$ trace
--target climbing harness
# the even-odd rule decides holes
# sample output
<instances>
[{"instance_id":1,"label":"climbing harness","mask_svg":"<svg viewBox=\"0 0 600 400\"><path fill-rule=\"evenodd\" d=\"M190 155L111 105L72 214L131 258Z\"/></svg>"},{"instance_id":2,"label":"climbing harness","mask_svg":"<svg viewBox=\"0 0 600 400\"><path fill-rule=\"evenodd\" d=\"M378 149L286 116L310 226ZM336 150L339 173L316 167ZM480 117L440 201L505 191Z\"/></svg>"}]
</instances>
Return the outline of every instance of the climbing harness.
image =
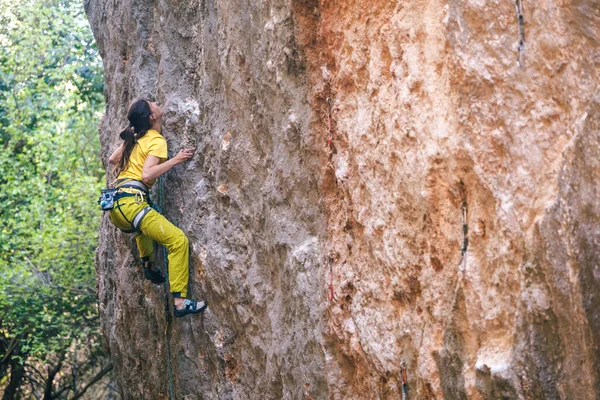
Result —
<instances>
[{"instance_id":1,"label":"climbing harness","mask_svg":"<svg viewBox=\"0 0 600 400\"><path fill-rule=\"evenodd\" d=\"M116 188L121 189L139 189L147 195L149 190L147 186L141 181L130 179L125 178L125 179L118 180L115 182L116 186Z\"/></svg>"},{"instance_id":2,"label":"climbing harness","mask_svg":"<svg viewBox=\"0 0 600 400\"><path fill-rule=\"evenodd\" d=\"M331 98L328 97L326 100L328 105L328 136L327 143L328 147L332 147L333 140L332 123L331 124L332 103Z\"/></svg>"},{"instance_id":3,"label":"climbing harness","mask_svg":"<svg viewBox=\"0 0 600 400\"><path fill-rule=\"evenodd\" d=\"M142 203L145 199L150 205L149 189L143 182L131 179L122 179L115 182L116 186L117 194L115 197L116 207L126 221L130 223L131 229L123 231L127 233L136 233L140 230L142 219L151 211L151 207L147 206L142 209L134 216L130 222L122 211L119 202L120 199L126 197L134 197L137 203Z\"/></svg>"},{"instance_id":4,"label":"climbing harness","mask_svg":"<svg viewBox=\"0 0 600 400\"><path fill-rule=\"evenodd\" d=\"M333 278L332 267L333 261L333 257L331 254L328 256L329 272L329 278L328 297L328 301L334 301L335 299L335 293L333 283Z\"/></svg>"},{"instance_id":5,"label":"climbing harness","mask_svg":"<svg viewBox=\"0 0 600 400\"><path fill-rule=\"evenodd\" d=\"M461 250L461 255L460 260L458 266L460 271L464 273L466 271L467 261L468 234L467 215L467 202L463 201L461 206L462 210L462 215L463 237L463 244Z\"/></svg>"},{"instance_id":6,"label":"climbing harness","mask_svg":"<svg viewBox=\"0 0 600 400\"><path fill-rule=\"evenodd\" d=\"M118 202L118 198L117 200L117 207L120 212L127 222L129 222L131 226L131 229L127 230L122 230L123 232L128 233L135 233L139 232L141 225L142 220L147 213L152 210L149 206L148 206L144 208L136 214L136 216L130 221L128 220L120 208L120 204Z\"/></svg>"},{"instance_id":7,"label":"climbing harness","mask_svg":"<svg viewBox=\"0 0 600 400\"><path fill-rule=\"evenodd\" d=\"M522 66L522 53L524 50L524 28L523 5L523 0L515 0L515 5L517 16L519 33L519 37L517 61L517 66L520 67Z\"/></svg>"},{"instance_id":8,"label":"climbing harness","mask_svg":"<svg viewBox=\"0 0 600 400\"><path fill-rule=\"evenodd\" d=\"M402 382L402 400L408 400L408 393L407 374L407 370L405 361L400 362L400 371Z\"/></svg>"},{"instance_id":9,"label":"climbing harness","mask_svg":"<svg viewBox=\"0 0 600 400\"><path fill-rule=\"evenodd\" d=\"M115 188L102 189L98 203L103 211L108 211L116 209L120 212L123 217L130 225L132 229L120 229L126 233L134 233L139 232L142 220L152 208L148 206L138 212L131 221L127 218L121 209L122 206L119 202L120 199L127 197L135 197L136 202L141 203L146 200L151 205L147 187L143 182L129 179L122 179L115 182L116 186Z\"/></svg>"}]
</instances>

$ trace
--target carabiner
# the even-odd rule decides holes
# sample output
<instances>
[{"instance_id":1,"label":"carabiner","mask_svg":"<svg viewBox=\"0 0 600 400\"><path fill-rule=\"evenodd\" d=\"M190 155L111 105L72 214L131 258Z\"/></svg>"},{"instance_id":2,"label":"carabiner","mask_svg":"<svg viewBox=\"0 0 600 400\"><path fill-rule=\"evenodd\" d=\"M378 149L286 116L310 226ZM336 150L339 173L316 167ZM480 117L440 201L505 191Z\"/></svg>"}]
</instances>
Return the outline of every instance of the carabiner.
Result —
<instances>
[{"instance_id":1,"label":"carabiner","mask_svg":"<svg viewBox=\"0 0 600 400\"><path fill-rule=\"evenodd\" d=\"M408 400L407 379L407 371L406 364L403 360L400 364L400 371L402 382L402 400Z\"/></svg>"}]
</instances>

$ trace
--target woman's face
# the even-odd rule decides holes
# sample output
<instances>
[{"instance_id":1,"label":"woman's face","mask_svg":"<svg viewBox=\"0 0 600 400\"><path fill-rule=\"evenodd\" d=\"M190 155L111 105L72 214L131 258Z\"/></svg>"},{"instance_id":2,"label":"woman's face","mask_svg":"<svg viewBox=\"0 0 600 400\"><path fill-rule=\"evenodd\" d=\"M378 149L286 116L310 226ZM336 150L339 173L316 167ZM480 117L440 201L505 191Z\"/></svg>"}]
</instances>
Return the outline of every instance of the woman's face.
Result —
<instances>
[{"instance_id":1,"label":"woman's face","mask_svg":"<svg viewBox=\"0 0 600 400\"><path fill-rule=\"evenodd\" d=\"M156 102L149 102L149 105L152 113L151 116L154 117L155 120L159 121L161 120L163 115L163 111L158 105Z\"/></svg>"}]
</instances>

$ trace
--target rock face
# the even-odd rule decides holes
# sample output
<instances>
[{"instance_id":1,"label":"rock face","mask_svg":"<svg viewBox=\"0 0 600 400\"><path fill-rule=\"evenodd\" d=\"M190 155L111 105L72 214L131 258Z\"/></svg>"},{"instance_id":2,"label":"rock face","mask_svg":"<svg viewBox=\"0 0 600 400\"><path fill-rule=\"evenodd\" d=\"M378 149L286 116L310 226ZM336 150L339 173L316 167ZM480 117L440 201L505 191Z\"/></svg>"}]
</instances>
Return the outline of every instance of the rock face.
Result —
<instances>
[{"instance_id":1,"label":"rock face","mask_svg":"<svg viewBox=\"0 0 600 400\"><path fill-rule=\"evenodd\" d=\"M132 236L117 231L104 216L97 255L97 278L103 327L125 399L393 399L401 397L400 362L407 365L409 399L600 399L600 245L600 2L591 0L512 1L241 0L85 0L85 7L105 64L107 110L100 128L104 163L117 144L129 103L137 97L153 98L166 110L163 132L173 156L183 146L196 146L196 157L168 172L162 186L165 215L184 230L191 241L191 293L210 302L206 314L173 320L166 326L164 289L143 281ZM468 233L466 261L460 265L464 220ZM330 278L336 297L328 301Z\"/></svg>"}]
</instances>

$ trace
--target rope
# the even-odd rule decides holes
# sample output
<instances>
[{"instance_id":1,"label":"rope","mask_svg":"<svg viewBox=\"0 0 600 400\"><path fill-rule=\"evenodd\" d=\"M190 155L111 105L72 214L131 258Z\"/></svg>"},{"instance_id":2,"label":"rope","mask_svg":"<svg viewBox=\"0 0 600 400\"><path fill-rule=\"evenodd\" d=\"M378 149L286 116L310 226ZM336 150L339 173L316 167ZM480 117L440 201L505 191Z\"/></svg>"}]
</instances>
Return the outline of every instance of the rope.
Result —
<instances>
[{"instance_id":1,"label":"rope","mask_svg":"<svg viewBox=\"0 0 600 400\"><path fill-rule=\"evenodd\" d=\"M169 328L171 320L171 314L169 308L169 293L167 283L169 279L168 274L168 266L167 249L162 245L163 263L165 274L165 281L163 285L164 291L164 305L166 323L165 328L165 334L167 346L167 366L169 378L169 400L175 400L173 389L173 375L171 361L170 336L170 332ZM158 204L153 203L151 204L154 209L162 215L163 213L164 200L163 183L163 176L159 177L158 190L158 195L159 199Z\"/></svg>"}]
</instances>

